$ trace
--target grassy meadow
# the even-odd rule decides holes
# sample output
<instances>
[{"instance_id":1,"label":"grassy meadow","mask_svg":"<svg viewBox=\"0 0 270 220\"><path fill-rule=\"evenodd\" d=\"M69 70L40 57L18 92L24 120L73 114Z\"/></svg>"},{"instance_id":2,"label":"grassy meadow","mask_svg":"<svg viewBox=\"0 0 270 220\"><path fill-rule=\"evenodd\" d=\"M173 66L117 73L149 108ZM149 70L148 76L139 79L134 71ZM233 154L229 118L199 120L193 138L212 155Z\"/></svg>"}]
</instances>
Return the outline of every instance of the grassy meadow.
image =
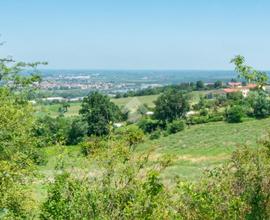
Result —
<instances>
[{"instance_id":1,"label":"grassy meadow","mask_svg":"<svg viewBox=\"0 0 270 220\"><path fill-rule=\"evenodd\" d=\"M153 148L153 150L149 158L151 163L155 163L156 160L166 155L172 156L173 164L163 172L164 179L168 181L177 176L191 180L195 180L201 176L204 170L221 164L228 159L233 151L242 145L246 145L254 147L259 140L265 135L269 128L270 118L261 120L248 120L242 123L236 124L229 124L225 122L218 122L191 126L186 128L184 131L154 140L150 140L146 137L145 142L139 145L136 150L136 154L142 154ZM43 148L49 160L46 166L40 167L40 172L46 176L52 176L56 173L61 172L61 166L76 174L83 173L89 173L93 172L95 165L89 158L86 158L81 155L79 146L52 146L52 147Z\"/></svg>"}]
</instances>

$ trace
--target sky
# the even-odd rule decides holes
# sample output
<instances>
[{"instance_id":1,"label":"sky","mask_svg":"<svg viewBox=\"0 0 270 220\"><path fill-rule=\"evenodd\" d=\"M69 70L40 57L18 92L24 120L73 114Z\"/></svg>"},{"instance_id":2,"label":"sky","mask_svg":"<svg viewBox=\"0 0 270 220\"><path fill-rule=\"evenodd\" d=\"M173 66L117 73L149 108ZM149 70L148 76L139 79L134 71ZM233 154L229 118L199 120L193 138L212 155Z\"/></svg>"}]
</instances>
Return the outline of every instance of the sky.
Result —
<instances>
[{"instance_id":1,"label":"sky","mask_svg":"<svg viewBox=\"0 0 270 220\"><path fill-rule=\"evenodd\" d=\"M221 70L234 69L229 60L237 54L245 56L248 63L256 68L263 70L270 70L270 61L269 57L270 47L270 0L264 0L43 0L2 0L0 6L0 41L5 41L4 45L0 47L0 57L9 55L17 60L30 62L35 61L49 61L47 68L68 69L162 69Z\"/></svg>"}]
</instances>

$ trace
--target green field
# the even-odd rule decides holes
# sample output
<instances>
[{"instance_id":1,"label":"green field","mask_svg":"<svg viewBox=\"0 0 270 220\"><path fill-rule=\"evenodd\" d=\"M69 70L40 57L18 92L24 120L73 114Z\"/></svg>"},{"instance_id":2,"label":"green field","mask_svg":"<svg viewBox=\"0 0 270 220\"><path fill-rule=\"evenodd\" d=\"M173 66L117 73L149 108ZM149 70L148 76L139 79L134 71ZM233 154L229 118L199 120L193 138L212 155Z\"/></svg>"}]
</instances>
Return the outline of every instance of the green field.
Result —
<instances>
[{"instance_id":1,"label":"green field","mask_svg":"<svg viewBox=\"0 0 270 220\"><path fill-rule=\"evenodd\" d=\"M130 97L124 98L120 98L118 99L112 98L112 101L120 107L124 107L126 105L135 101L137 103L145 104L151 108L155 107L154 106L154 101L157 99L158 95L150 95L148 96ZM52 115L50 116L56 117L58 114L58 110L61 105L62 104L52 104L50 105L38 105L36 106L37 114L41 115L46 113ZM70 103L70 108L69 106L68 111L65 115L68 116L73 116L77 115L81 106L81 104L80 102L76 102L74 103Z\"/></svg>"},{"instance_id":2,"label":"green field","mask_svg":"<svg viewBox=\"0 0 270 220\"><path fill-rule=\"evenodd\" d=\"M225 122L218 122L192 126L179 133L151 141L147 137L145 142L137 147L136 153L144 153L151 148L155 149L150 157L150 161L154 163L159 158L165 155L172 155L173 159L173 164L164 171L163 174L164 179L168 181L177 176L191 180L195 180L202 175L203 170L222 164L225 161L230 157L232 151L245 144L252 147L256 146L257 141L263 137L270 128L270 119L265 119L261 120L251 120L236 124L229 124ZM63 162L64 166L67 169L77 173L84 172L88 172L95 166L88 159L81 156L79 147L75 146L63 147L56 146L45 148L45 152L49 157L49 161L45 167L41 167L41 173L49 177L60 170L55 169L57 164Z\"/></svg>"}]
</instances>

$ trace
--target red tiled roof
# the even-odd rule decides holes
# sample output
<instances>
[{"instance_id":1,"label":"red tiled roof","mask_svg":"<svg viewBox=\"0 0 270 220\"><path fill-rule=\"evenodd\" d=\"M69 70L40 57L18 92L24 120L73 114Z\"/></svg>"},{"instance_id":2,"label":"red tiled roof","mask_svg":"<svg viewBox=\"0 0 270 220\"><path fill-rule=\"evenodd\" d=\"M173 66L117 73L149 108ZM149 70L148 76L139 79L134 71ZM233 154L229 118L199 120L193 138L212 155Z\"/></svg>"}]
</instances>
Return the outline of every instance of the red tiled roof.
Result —
<instances>
[{"instance_id":1,"label":"red tiled roof","mask_svg":"<svg viewBox=\"0 0 270 220\"><path fill-rule=\"evenodd\" d=\"M225 93L229 93L238 92L240 91L240 89L232 88L227 88L223 90Z\"/></svg>"},{"instance_id":2,"label":"red tiled roof","mask_svg":"<svg viewBox=\"0 0 270 220\"><path fill-rule=\"evenodd\" d=\"M258 86L255 84L248 84L248 85L244 87L246 88L250 88L248 89L256 88Z\"/></svg>"}]
</instances>

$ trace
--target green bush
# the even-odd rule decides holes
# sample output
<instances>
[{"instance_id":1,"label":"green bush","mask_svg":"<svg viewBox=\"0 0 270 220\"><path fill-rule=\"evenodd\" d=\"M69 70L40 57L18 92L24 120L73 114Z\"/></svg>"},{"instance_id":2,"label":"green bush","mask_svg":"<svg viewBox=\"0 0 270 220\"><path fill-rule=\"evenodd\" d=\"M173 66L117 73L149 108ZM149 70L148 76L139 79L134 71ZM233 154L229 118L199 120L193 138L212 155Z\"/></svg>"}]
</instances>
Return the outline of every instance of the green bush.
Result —
<instances>
[{"instance_id":1,"label":"green bush","mask_svg":"<svg viewBox=\"0 0 270 220\"><path fill-rule=\"evenodd\" d=\"M151 119L147 118L143 118L145 119L140 120L138 123L139 128L143 130L146 133L150 133L156 130L156 128L157 130L159 126L159 122L156 120Z\"/></svg>"},{"instance_id":2,"label":"green bush","mask_svg":"<svg viewBox=\"0 0 270 220\"><path fill-rule=\"evenodd\" d=\"M200 110L200 116L207 116L208 114L208 110L205 108L204 108Z\"/></svg>"},{"instance_id":3,"label":"green bush","mask_svg":"<svg viewBox=\"0 0 270 220\"><path fill-rule=\"evenodd\" d=\"M187 123L191 125L200 124L208 123L210 122L214 122L223 121L224 119L223 115L218 113L211 113L213 114L209 114L206 116L201 116L195 115L191 116L187 119Z\"/></svg>"},{"instance_id":4,"label":"green bush","mask_svg":"<svg viewBox=\"0 0 270 220\"><path fill-rule=\"evenodd\" d=\"M68 133L68 135L66 143L68 145L75 145L82 141L85 136L86 136L87 132L87 123L80 118L81 117L77 117L72 120Z\"/></svg>"},{"instance_id":5,"label":"green bush","mask_svg":"<svg viewBox=\"0 0 270 220\"><path fill-rule=\"evenodd\" d=\"M173 134L181 131L184 130L185 126L185 125L184 121L180 120L176 120L168 124L167 130L169 134Z\"/></svg>"},{"instance_id":6,"label":"green bush","mask_svg":"<svg viewBox=\"0 0 270 220\"><path fill-rule=\"evenodd\" d=\"M214 122L223 121L224 119L223 115L221 114L210 114L208 118L208 122Z\"/></svg>"},{"instance_id":7,"label":"green bush","mask_svg":"<svg viewBox=\"0 0 270 220\"><path fill-rule=\"evenodd\" d=\"M242 107L243 106L236 105L234 106L233 106L226 110L225 117L226 117L226 121L230 123L238 123L242 122L243 117L245 116L244 111Z\"/></svg>"},{"instance_id":8,"label":"green bush","mask_svg":"<svg viewBox=\"0 0 270 220\"><path fill-rule=\"evenodd\" d=\"M159 139L161 135L161 132L159 130L155 130L157 131L152 132L149 137L151 139L149 140Z\"/></svg>"},{"instance_id":9,"label":"green bush","mask_svg":"<svg viewBox=\"0 0 270 220\"><path fill-rule=\"evenodd\" d=\"M270 99L269 101L268 96L265 92L261 91L256 93L252 102L253 113L256 118L264 118L269 116L270 114Z\"/></svg>"},{"instance_id":10,"label":"green bush","mask_svg":"<svg viewBox=\"0 0 270 220\"><path fill-rule=\"evenodd\" d=\"M99 137L93 136L92 136L85 140L85 141L80 143L81 151L81 153L85 156L87 156L93 154L97 151L101 149L102 149L106 148L107 144L106 145L106 140Z\"/></svg>"},{"instance_id":11,"label":"green bush","mask_svg":"<svg viewBox=\"0 0 270 220\"><path fill-rule=\"evenodd\" d=\"M130 125L128 126L122 127L118 129L115 131L115 135L117 136L119 140L124 140L129 146L133 146L138 144L142 142L143 142L144 137L144 133L143 132L138 126L134 125Z\"/></svg>"},{"instance_id":12,"label":"green bush","mask_svg":"<svg viewBox=\"0 0 270 220\"><path fill-rule=\"evenodd\" d=\"M190 124L193 125L197 124L201 124L209 122L208 121L208 116L201 116L193 115L195 116L190 116L187 121L189 125Z\"/></svg>"},{"instance_id":13,"label":"green bush","mask_svg":"<svg viewBox=\"0 0 270 220\"><path fill-rule=\"evenodd\" d=\"M134 155L132 149L127 147L123 144L111 142L112 145L96 154L95 159L100 163L97 163L98 176L90 179L88 175L83 178L76 178L69 174L65 173L57 176L54 182L49 185L48 190L48 196L42 205L40 217L42 219L122 219L172 219L173 215L172 210L169 206L167 193L159 175L159 170L155 169L145 170L143 169L146 165L148 159L147 155L142 155L134 161ZM161 163L161 169L166 168L166 163Z\"/></svg>"}]
</instances>

